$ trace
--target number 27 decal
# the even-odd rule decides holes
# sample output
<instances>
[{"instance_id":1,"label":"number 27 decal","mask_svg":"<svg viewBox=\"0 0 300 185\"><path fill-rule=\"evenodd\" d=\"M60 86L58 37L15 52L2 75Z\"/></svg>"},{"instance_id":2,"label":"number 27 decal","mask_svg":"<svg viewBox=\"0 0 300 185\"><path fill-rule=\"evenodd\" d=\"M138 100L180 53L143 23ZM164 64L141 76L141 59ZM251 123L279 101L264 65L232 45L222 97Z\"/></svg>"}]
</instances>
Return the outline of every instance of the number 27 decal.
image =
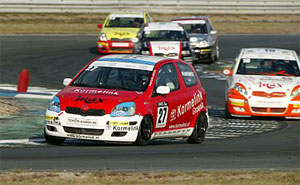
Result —
<instances>
[{"instance_id":1,"label":"number 27 decal","mask_svg":"<svg viewBox=\"0 0 300 185\"><path fill-rule=\"evenodd\" d=\"M168 102L160 102L158 103L157 104L157 115L156 128L162 128L166 127L167 120L168 114Z\"/></svg>"}]
</instances>

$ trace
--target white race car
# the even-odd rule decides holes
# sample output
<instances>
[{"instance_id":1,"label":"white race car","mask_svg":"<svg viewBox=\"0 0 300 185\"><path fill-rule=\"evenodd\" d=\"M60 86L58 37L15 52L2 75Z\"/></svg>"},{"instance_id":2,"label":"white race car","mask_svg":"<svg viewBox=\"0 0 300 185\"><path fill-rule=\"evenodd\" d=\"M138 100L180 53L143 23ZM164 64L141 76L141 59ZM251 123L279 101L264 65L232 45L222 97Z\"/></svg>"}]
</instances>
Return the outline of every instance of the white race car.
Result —
<instances>
[{"instance_id":1,"label":"white race car","mask_svg":"<svg viewBox=\"0 0 300 185\"><path fill-rule=\"evenodd\" d=\"M262 116L274 116L290 118L300 119L300 79L299 60L295 51L282 49L264 48L246 48L241 50L232 68L233 69L224 69L223 72L228 77L225 89L225 116L228 117L234 116L239 117Z\"/></svg>"}]
</instances>

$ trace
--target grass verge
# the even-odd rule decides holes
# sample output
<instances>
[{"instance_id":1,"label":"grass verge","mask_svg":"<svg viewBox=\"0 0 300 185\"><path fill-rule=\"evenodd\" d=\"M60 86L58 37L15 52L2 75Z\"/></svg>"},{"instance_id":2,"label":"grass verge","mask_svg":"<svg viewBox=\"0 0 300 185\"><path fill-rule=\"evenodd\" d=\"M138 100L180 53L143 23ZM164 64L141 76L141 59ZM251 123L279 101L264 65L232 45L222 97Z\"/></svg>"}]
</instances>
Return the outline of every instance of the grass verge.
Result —
<instances>
[{"instance_id":1,"label":"grass verge","mask_svg":"<svg viewBox=\"0 0 300 185\"><path fill-rule=\"evenodd\" d=\"M131 185L135 184L142 185L156 185L158 184L173 185L239 185L243 184L248 185L294 185L300 183L300 172L285 172L263 171L253 171L249 172L239 171L216 172L208 171L180 172L100 172L28 172L21 170L16 170L12 172L4 172L0 173L0 185L37 185L41 184L48 185L54 185L58 184L63 185L95 185L116 184Z\"/></svg>"},{"instance_id":2,"label":"grass verge","mask_svg":"<svg viewBox=\"0 0 300 185\"><path fill-rule=\"evenodd\" d=\"M63 13L59 14L49 13L0 13L0 34L97 34L99 30L96 25L103 22L107 14L99 13ZM212 22L216 30L222 34L251 34L255 33L260 34L285 34L289 33L296 34L300 34L300 15L209 15ZM156 21L169 21L172 17L181 16L186 16L191 14L152 14L153 19Z\"/></svg>"}]
</instances>

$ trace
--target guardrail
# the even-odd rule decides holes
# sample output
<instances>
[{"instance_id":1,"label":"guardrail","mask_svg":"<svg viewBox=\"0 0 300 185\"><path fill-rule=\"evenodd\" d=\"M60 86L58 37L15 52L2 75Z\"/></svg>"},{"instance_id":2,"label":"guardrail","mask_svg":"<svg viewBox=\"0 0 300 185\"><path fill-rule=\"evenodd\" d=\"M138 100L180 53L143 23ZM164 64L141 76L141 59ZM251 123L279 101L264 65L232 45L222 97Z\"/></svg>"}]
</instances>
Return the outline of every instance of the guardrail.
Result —
<instances>
[{"instance_id":1,"label":"guardrail","mask_svg":"<svg viewBox=\"0 0 300 185\"><path fill-rule=\"evenodd\" d=\"M135 11L139 10L148 11L154 13L193 13L204 14L202 13L210 14L228 14L226 13L235 14L300 14L300 0L0 0L0 12L30 12L53 13L106 13L114 11L125 11L123 10Z\"/></svg>"}]
</instances>

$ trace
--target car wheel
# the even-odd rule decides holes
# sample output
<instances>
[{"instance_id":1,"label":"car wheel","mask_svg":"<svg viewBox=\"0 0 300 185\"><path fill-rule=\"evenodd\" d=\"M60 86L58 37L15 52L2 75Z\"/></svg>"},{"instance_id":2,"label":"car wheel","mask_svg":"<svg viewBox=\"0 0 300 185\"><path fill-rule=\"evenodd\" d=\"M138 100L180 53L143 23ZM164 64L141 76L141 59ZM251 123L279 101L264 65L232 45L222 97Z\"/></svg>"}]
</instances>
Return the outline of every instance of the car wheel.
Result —
<instances>
[{"instance_id":1,"label":"car wheel","mask_svg":"<svg viewBox=\"0 0 300 185\"><path fill-rule=\"evenodd\" d=\"M228 109L228 103L226 100L225 104L225 108L224 112L225 118L229 119L232 118L232 117Z\"/></svg>"},{"instance_id":2,"label":"car wheel","mask_svg":"<svg viewBox=\"0 0 300 185\"><path fill-rule=\"evenodd\" d=\"M198 117L196 121L192 135L188 138L187 142L191 144L200 144L204 141L208 125L208 119L205 113L203 112L201 112Z\"/></svg>"},{"instance_id":3,"label":"car wheel","mask_svg":"<svg viewBox=\"0 0 300 185\"><path fill-rule=\"evenodd\" d=\"M45 140L48 144L57 145L61 145L65 140L65 138L57 137L48 135L45 130L44 132L44 136Z\"/></svg>"},{"instance_id":4,"label":"car wheel","mask_svg":"<svg viewBox=\"0 0 300 185\"><path fill-rule=\"evenodd\" d=\"M142 121L140 126L137 138L135 142L134 141L134 145L143 146L148 145L151 139L152 129L153 124L152 119L148 116L146 116Z\"/></svg>"}]
</instances>

